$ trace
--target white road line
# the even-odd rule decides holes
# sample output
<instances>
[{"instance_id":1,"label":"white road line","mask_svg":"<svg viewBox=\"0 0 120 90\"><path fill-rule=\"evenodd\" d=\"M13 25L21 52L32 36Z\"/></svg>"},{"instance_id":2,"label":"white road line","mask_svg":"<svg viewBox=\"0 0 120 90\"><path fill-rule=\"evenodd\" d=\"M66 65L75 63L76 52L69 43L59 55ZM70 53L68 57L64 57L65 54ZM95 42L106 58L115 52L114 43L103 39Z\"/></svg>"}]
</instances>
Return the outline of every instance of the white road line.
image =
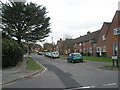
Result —
<instances>
[{"instance_id":1,"label":"white road line","mask_svg":"<svg viewBox=\"0 0 120 90\"><path fill-rule=\"evenodd\" d=\"M86 87L81 87L81 89L88 88L95 88L95 86L84 86Z\"/></svg>"},{"instance_id":2,"label":"white road line","mask_svg":"<svg viewBox=\"0 0 120 90\"><path fill-rule=\"evenodd\" d=\"M111 83L107 84L103 84L103 86L107 86L116 85L118 83Z\"/></svg>"},{"instance_id":3,"label":"white road line","mask_svg":"<svg viewBox=\"0 0 120 90\"><path fill-rule=\"evenodd\" d=\"M95 86L87 86L83 87L79 87L75 88L65 89L63 90L71 90L82 89L91 88L95 88Z\"/></svg>"}]
</instances>

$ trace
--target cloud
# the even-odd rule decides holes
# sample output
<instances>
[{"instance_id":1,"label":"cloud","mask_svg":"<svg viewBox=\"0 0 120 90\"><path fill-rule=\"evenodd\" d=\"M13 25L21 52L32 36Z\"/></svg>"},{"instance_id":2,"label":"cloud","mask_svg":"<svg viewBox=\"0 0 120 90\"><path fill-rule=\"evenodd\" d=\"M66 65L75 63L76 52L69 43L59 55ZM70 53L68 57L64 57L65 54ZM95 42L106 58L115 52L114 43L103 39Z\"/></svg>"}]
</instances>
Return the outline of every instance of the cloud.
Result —
<instances>
[{"instance_id":1,"label":"cloud","mask_svg":"<svg viewBox=\"0 0 120 90\"><path fill-rule=\"evenodd\" d=\"M53 36L55 41L56 42L59 38L63 37L63 34L72 34L73 37L75 37L86 34L88 30L89 31L94 31L98 30L102 27L102 23L105 22L111 22L115 13L118 8L118 1L120 0L33 0L26 0L29 1L35 2L40 5L46 6L48 13L49 11L48 16L52 17L51 18L50 23L51 21L51 28L52 34L51 32L50 37L46 38L47 40L51 42L51 36Z\"/></svg>"}]
</instances>

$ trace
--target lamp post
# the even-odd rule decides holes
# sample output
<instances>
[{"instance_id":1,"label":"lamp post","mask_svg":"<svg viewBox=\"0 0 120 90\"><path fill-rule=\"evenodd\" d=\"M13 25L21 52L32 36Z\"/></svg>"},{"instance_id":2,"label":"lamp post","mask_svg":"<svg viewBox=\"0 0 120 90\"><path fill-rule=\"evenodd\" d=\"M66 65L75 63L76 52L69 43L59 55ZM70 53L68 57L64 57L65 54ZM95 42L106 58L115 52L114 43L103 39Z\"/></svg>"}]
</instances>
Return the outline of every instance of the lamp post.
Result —
<instances>
[{"instance_id":1,"label":"lamp post","mask_svg":"<svg viewBox=\"0 0 120 90\"><path fill-rule=\"evenodd\" d=\"M53 37L52 35L52 53L54 50L53 51L54 48Z\"/></svg>"}]
</instances>

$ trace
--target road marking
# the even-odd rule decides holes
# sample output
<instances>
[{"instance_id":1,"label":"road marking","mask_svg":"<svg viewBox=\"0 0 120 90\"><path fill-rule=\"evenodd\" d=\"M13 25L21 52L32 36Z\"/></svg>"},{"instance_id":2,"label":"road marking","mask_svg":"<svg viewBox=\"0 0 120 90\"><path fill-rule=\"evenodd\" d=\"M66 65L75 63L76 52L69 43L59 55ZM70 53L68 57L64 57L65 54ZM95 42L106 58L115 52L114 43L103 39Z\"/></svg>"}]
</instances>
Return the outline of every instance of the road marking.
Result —
<instances>
[{"instance_id":1,"label":"road marking","mask_svg":"<svg viewBox=\"0 0 120 90\"><path fill-rule=\"evenodd\" d=\"M86 87L82 87L72 88L68 89L70 88L66 89L63 90L73 90L80 89L91 88L95 88L95 86L84 86Z\"/></svg>"},{"instance_id":2,"label":"road marking","mask_svg":"<svg viewBox=\"0 0 120 90\"><path fill-rule=\"evenodd\" d=\"M111 83L107 84L103 84L103 86L107 86L116 85L118 83Z\"/></svg>"},{"instance_id":3,"label":"road marking","mask_svg":"<svg viewBox=\"0 0 120 90\"><path fill-rule=\"evenodd\" d=\"M86 87L81 87L81 89L88 88L95 88L95 86L84 86Z\"/></svg>"}]
</instances>

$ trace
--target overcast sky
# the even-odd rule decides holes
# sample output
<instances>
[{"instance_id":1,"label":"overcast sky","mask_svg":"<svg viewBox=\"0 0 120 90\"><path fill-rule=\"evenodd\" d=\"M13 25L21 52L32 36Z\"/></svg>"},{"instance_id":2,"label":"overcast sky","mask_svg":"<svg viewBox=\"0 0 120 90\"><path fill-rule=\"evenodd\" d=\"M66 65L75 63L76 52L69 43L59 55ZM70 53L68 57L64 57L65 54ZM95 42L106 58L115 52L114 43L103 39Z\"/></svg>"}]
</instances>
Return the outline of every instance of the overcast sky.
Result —
<instances>
[{"instance_id":1,"label":"overcast sky","mask_svg":"<svg viewBox=\"0 0 120 90\"><path fill-rule=\"evenodd\" d=\"M119 0L25 0L28 2L32 1L33 2L38 3L36 4L42 5L46 7L48 12L49 12L48 15L49 16L51 17L50 24L51 22L51 29L52 33L50 33L50 36L46 38L46 42L50 42L51 44L52 40L51 37L53 37L54 42L55 42L61 38L63 38L65 34L69 34L75 38L79 37L81 35L85 35L87 32L88 31L92 32L98 30L102 27L103 22L111 22L116 11L117 9L118 11L118 4ZM1 0L3 1L5 0Z\"/></svg>"}]
</instances>

